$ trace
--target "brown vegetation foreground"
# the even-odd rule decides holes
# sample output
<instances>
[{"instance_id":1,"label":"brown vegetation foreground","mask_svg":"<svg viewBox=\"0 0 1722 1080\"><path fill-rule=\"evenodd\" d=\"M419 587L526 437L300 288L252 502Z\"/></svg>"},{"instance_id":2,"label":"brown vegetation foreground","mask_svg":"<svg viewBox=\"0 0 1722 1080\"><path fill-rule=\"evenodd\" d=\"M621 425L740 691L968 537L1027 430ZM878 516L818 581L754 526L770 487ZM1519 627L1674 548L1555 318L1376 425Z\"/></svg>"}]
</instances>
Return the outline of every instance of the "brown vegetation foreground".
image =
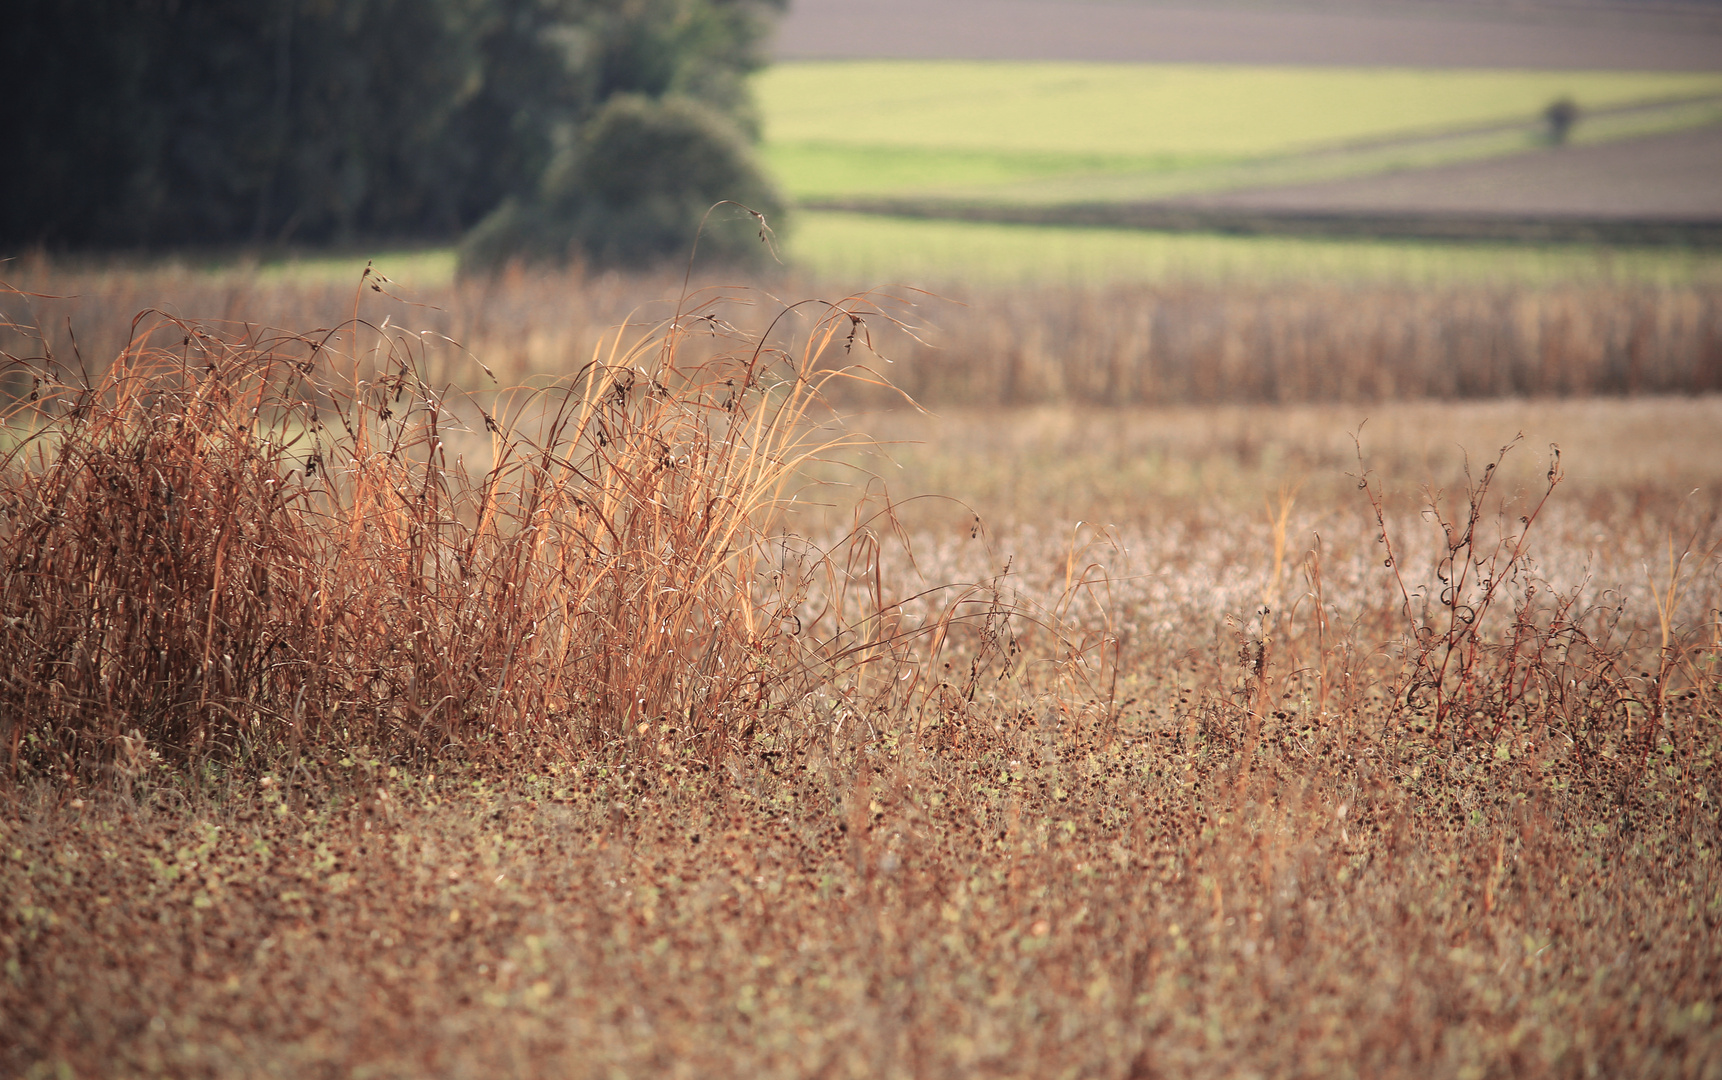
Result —
<instances>
[{"instance_id":1,"label":"brown vegetation foreground","mask_svg":"<svg viewBox=\"0 0 1722 1080\"><path fill-rule=\"evenodd\" d=\"M864 312L838 306L805 351L761 354L774 379L750 382L747 351L676 325L547 397L439 395L387 349L341 360L338 336L237 341L186 331L179 355L136 356L103 382L45 381L13 411L4 487L6 803L0 831L0 1071L21 1076L627 1076L1722 1075L1722 886L1717 757L1722 750L1722 570L1715 476L1568 487L1556 455L1519 448L1435 473L1421 505L1368 463L1415 460L1403 443L1331 471L1319 456L1290 468L1274 437L1225 440L1206 455L1230 460L1221 494L1193 495L1175 463L1219 467L1174 444L1136 478L1140 512L1103 527L1046 520L1037 494L994 492L987 524L956 510L784 518L791 474L851 450L813 437L792 404ZM936 451L898 448L909 474L939 475ZM693 544L721 519L734 545Z\"/></svg>"},{"instance_id":2,"label":"brown vegetation foreground","mask_svg":"<svg viewBox=\"0 0 1722 1080\"><path fill-rule=\"evenodd\" d=\"M360 760L267 787L253 782L183 799L165 787L128 802L31 791L6 815L5 1068L13 1075L142 1076L1005 1076L1088 1075L1714 1076L1719 1066L1716 848L1713 753L1601 758L1581 768L1562 752L1450 747L1307 729L1302 715L1269 729L1242 775L1236 741L1198 730L1165 692L1163 715L1116 734L1021 731L1014 751L951 755L900 744L751 758L717 778L571 766L529 776L411 775Z\"/></svg>"}]
</instances>

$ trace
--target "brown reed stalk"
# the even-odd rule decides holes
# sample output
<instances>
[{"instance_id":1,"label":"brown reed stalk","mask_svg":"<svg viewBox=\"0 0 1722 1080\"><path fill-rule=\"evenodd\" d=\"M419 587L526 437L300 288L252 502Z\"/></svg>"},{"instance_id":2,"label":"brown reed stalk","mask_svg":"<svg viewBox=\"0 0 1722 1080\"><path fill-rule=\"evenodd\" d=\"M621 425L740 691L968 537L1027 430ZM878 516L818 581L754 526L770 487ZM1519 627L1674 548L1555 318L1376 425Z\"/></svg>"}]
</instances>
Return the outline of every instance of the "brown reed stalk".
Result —
<instances>
[{"instance_id":1,"label":"brown reed stalk","mask_svg":"<svg viewBox=\"0 0 1722 1080\"><path fill-rule=\"evenodd\" d=\"M1426 580L1405 566L1405 545L1396 542L1381 492L1366 469L1359 474L1407 630L1399 648L1403 663L1392 677L1393 724L1433 738L1497 745L1509 733L1524 749L1553 733L1586 763L1625 754L1640 772L1647 768L1658 730L1671 725L1668 693L1672 655L1686 656L1687 644L1670 630L1681 560L1671 558L1668 588L1650 584L1666 643L1656 648L1657 672L1634 670L1646 650L1634 640L1639 631L1623 621L1627 601L1605 593L1601 601L1581 602L1585 581L1559 590L1541 576L1532 553L1531 534L1563 479L1558 447L1552 447L1543 490L1510 512L1508 497L1493 498L1490 492L1513 440L1475 477L1468 470L1456 501L1427 488L1422 516L1437 533L1434 564ZM1714 661L1700 633L1690 646L1694 673ZM1502 527L1493 540L1486 535L1492 505ZM1693 685L1714 681L1698 675Z\"/></svg>"}]
</instances>

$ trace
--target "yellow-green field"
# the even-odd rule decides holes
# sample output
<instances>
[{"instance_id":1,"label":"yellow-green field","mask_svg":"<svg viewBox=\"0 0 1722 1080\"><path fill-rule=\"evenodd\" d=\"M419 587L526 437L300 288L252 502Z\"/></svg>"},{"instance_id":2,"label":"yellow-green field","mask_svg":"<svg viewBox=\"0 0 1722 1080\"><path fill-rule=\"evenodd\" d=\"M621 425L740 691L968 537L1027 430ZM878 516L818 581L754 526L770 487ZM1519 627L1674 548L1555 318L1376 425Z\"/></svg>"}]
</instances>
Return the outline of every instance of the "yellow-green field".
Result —
<instances>
[{"instance_id":1,"label":"yellow-green field","mask_svg":"<svg viewBox=\"0 0 1722 1080\"><path fill-rule=\"evenodd\" d=\"M1318 281L1399 285L1600 283L1686 285L1722 281L1722 259L1711 251L1671 248L1626 249L1578 245L1535 245L1175 234L1135 230L897 218L830 211L804 211L798 214L785 251L791 264L827 280L941 287L952 283L1088 285L1122 283Z\"/></svg>"},{"instance_id":2,"label":"yellow-green field","mask_svg":"<svg viewBox=\"0 0 1722 1080\"><path fill-rule=\"evenodd\" d=\"M765 125L765 158L790 195L802 199L927 193L1008 201L1081 198L1091 189L1105 198L1152 197L1237 184L1237 166L1386 140L1425 139L1491 127L1530 125L1552 100L1570 96L1584 112L1722 94L1722 76L1713 74L1379 69L1210 65L918 61L781 63L757 76L756 89ZM1468 135L1431 150L1370 150L1315 174L1369 172L1416 162L1509 153L1529 146L1526 130ZM1715 102L1580 123L1576 138L1611 137L1716 119Z\"/></svg>"},{"instance_id":3,"label":"yellow-green field","mask_svg":"<svg viewBox=\"0 0 1722 1080\"><path fill-rule=\"evenodd\" d=\"M808 203L890 198L1019 205L1152 201L1203 192L1315 181L1515 154L1544 145L1538 116L1551 101L1568 96L1581 108L1573 142L1604 141L1722 121L1722 75L1696 74L926 61L783 63L761 74L755 83L766 130L762 156L788 195ZM790 263L825 279L941 286L951 283L1080 283L1318 279L1431 285L1457 281L1686 283L1715 279L1719 261L1706 253L1489 244L1453 244L1159 235L1120 230L894 219L804 210L786 235Z\"/></svg>"}]
</instances>

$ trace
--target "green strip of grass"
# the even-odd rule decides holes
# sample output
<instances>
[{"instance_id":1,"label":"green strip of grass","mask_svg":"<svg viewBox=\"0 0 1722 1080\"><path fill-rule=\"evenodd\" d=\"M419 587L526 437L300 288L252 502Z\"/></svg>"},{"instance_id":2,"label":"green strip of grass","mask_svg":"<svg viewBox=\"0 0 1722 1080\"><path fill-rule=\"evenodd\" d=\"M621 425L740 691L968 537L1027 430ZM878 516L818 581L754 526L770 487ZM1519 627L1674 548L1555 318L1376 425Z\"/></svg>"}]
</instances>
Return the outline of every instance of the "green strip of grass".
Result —
<instances>
[{"instance_id":1,"label":"green strip of grass","mask_svg":"<svg viewBox=\"0 0 1722 1080\"><path fill-rule=\"evenodd\" d=\"M304 284L338 284L349 281L357 285L368 262L375 271L402 285L424 288L444 285L453 280L457 256L452 248L437 248L383 253L372 257L356 255L312 255L262 263L255 268L259 281Z\"/></svg>"},{"instance_id":2,"label":"green strip of grass","mask_svg":"<svg viewBox=\"0 0 1722 1080\"><path fill-rule=\"evenodd\" d=\"M860 284L1098 284L1124 282L1324 280L1427 285L1487 281L1532 284L1605 281L1653 284L1722 283L1722 255L1668 248L1618 249L1577 245L1528 245L1173 234L1135 230L908 219L827 211L800 211L785 231L785 263L812 276ZM453 280L456 255L446 248L375 255L309 255L271 262L222 261L194 267L196 273L290 287L358 285L366 263L406 289L440 288Z\"/></svg>"},{"instance_id":3,"label":"green strip of grass","mask_svg":"<svg viewBox=\"0 0 1722 1080\"><path fill-rule=\"evenodd\" d=\"M942 150L895 146L861 146L838 143L769 143L761 149L764 162L773 174L782 178L795 198L806 200L851 197L877 197L910 194L962 194L975 189L986 191L1065 182L1070 178L1134 178L1144 175L1186 174L1229 164L1229 159L1188 155L1117 155L1014 151Z\"/></svg>"},{"instance_id":4,"label":"green strip of grass","mask_svg":"<svg viewBox=\"0 0 1722 1080\"><path fill-rule=\"evenodd\" d=\"M1722 259L1713 253L1668 249L1616 249L1571 245L1545 246L1341 240L1150 233L1142 231L901 219L833 212L800 213L787 250L793 262L814 276L860 282L942 286L967 282L982 284L1094 284L1120 282L1327 280L1425 285L1479 282L1546 284L1593 282L1680 284L1722 281Z\"/></svg>"}]
</instances>

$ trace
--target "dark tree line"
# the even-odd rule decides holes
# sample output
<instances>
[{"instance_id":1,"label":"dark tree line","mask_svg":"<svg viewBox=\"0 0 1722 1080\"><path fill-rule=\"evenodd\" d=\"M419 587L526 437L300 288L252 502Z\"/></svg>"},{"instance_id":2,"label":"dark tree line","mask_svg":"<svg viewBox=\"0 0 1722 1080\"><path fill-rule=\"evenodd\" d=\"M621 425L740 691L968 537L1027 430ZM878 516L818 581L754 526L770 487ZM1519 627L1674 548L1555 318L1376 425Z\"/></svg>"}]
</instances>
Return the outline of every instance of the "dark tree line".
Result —
<instances>
[{"instance_id":1,"label":"dark tree line","mask_svg":"<svg viewBox=\"0 0 1722 1080\"><path fill-rule=\"evenodd\" d=\"M756 128L743 79L760 64L770 17L786 0L13 0L0 28L0 69L7 119L0 158L0 255L28 245L79 247L317 243L379 238L454 239L487 218L536 220L537 254L549 255L544 224L568 244L606 250L586 235L617 218L640 217L627 197L642 184L611 166L655 172L652 162L605 162L591 132L615 111L707 139L719 178L682 177L683 202L750 196L776 207L748 152ZM494 222L485 230L492 255L506 246L509 230ZM641 256L627 237L607 248L614 260Z\"/></svg>"}]
</instances>

